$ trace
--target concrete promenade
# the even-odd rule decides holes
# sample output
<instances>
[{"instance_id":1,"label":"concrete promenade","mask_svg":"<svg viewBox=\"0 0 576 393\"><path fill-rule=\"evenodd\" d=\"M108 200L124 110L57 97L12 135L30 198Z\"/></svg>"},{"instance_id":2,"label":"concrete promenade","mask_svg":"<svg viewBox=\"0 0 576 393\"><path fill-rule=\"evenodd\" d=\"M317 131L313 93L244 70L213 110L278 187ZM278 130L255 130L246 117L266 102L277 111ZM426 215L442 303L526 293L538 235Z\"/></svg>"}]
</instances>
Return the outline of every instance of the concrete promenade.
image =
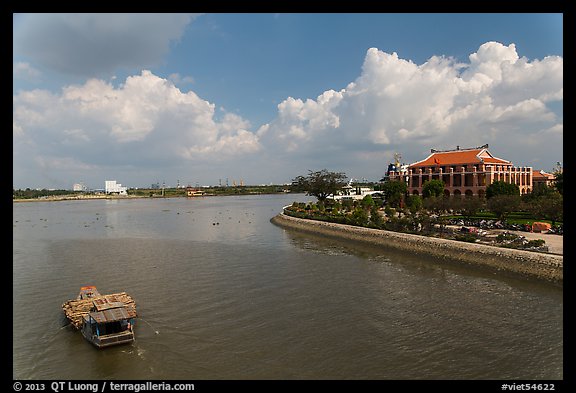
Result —
<instances>
[{"instance_id":1,"label":"concrete promenade","mask_svg":"<svg viewBox=\"0 0 576 393\"><path fill-rule=\"evenodd\" d=\"M272 218L271 222L279 226L305 232L360 242L385 248L418 253L426 255L432 255L439 258L462 262L466 264L489 269L495 271L562 284L563 280L563 255L552 254L504 248L499 247L417 235L311 220L291 217L281 213Z\"/></svg>"}]
</instances>

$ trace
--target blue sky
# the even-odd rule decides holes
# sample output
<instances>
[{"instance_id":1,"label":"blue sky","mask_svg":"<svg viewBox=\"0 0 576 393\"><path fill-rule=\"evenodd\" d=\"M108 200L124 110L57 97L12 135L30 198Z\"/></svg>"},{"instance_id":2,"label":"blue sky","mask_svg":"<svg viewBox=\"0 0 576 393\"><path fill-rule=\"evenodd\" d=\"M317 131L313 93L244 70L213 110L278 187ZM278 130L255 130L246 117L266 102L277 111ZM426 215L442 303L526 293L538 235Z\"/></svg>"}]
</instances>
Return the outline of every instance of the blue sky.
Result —
<instances>
[{"instance_id":1,"label":"blue sky","mask_svg":"<svg viewBox=\"0 0 576 393\"><path fill-rule=\"evenodd\" d=\"M383 14L298 14L215 14L17 14L13 16L13 187L71 188L73 183L84 182L89 188L102 188L105 180L113 179L129 187L146 187L155 182L213 185L224 179L251 184L284 183L311 170L343 171L350 177L379 181L396 151L409 163L424 159L430 150L477 146L489 143L492 154L517 164L551 171L558 160L563 162L563 14Z\"/></svg>"}]
</instances>

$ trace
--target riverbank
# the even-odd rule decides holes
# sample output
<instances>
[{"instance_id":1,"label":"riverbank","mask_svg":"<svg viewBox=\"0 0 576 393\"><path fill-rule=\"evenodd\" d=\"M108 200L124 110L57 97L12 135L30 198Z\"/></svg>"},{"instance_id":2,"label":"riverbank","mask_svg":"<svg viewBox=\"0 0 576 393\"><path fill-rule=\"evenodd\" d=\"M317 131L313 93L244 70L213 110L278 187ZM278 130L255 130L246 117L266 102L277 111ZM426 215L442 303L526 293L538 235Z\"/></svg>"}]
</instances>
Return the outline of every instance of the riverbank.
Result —
<instances>
[{"instance_id":1,"label":"riverbank","mask_svg":"<svg viewBox=\"0 0 576 393\"><path fill-rule=\"evenodd\" d=\"M167 192L166 195L144 193L123 195L109 194L96 194L58 195L44 196L36 198L13 198L13 202L17 203L24 202L51 202L58 201L81 200L115 199L136 199L140 198L153 199L178 198L187 198L191 199L218 196L243 196L266 195L282 195L288 193L281 191L256 191L248 189L244 189L240 191L236 189L213 192L205 192L204 194L195 196L187 196L184 191L180 193Z\"/></svg>"},{"instance_id":2,"label":"riverbank","mask_svg":"<svg viewBox=\"0 0 576 393\"><path fill-rule=\"evenodd\" d=\"M20 199L13 199L13 202L19 203L24 202L51 202L58 201L81 200L88 200L111 199L132 199L145 198L144 196L128 195L65 195L63 196L47 196L38 198Z\"/></svg>"},{"instance_id":3,"label":"riverbank","mask_svg":"<svg viewBox=\"0 0 576 393\"><path fill-rule=\"evenodd\" d=\"M280 213L271 219L272 223L279 226L305 232L360 242L392 249L430 255L443 259L458 261L472 266L485 268L495 271L563 284L563 256L470 243L403 233L304 219L291 217Z\"/></svg>"}]
</instances>

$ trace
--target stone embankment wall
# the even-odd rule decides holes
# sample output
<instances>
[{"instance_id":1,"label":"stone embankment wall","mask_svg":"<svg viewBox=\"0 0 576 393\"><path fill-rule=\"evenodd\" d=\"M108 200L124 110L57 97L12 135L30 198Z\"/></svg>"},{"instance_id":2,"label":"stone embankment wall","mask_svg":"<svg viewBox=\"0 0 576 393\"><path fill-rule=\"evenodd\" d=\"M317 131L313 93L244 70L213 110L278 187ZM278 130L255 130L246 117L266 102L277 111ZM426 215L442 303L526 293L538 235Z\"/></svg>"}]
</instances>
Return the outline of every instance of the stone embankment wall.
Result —
<instances>
[{"instance_id":1,"label":"stone embankment wall","mask_svg":"<svg viewBox=\"0 0 576 393\"><path fill-rule=\"evenodd\" d=\"M458 261L503 272L559 283L563 283L563 256L477 244L396 232L359 227L291 217L283 214L279 214L272 218L271 222L279 226L305 232L355 241L397 250L420 253L440 258Z\"/></svg>"}]
</instances>

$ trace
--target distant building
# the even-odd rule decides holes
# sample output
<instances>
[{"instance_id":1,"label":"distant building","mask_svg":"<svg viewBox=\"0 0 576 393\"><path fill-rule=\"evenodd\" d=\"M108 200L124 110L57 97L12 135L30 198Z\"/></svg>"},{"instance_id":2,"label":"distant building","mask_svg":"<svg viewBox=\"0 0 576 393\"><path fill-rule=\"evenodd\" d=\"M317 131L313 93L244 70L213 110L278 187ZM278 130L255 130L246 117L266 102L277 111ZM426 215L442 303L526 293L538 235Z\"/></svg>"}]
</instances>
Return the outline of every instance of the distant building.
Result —
<instances>
[{"instance_id":1,"label":"distant building","mask_svg":"<svg viewBox=\"0 0 576 393\"><path fill-rule=\"evenodd\" d=\"M114 180L106 180L105 183L105 190L106 194L110 194L127 195L127 187L122 187L122 185Z\"/></svg>"},{"instance_id":2,"label":"distant building","mask_svg":"<svg viewBox=\"0 0 576 393\"><path fill-rule=\"evenodd\" d=\"M541 185L552 186L554 185L555 179L556 179L554 174L551 174L546 172L542 170L534 170L533 173L533 187L536 188Z\"/></svg>"},{"instance_id":3,"label":"distant building","mask_svg":"<svg viewBox=\"0 0 576 393\"><path fill-rule=\"evenodd\" d=\"M514 167L510 161L495 157L488 151L488 144L480 147L462 149L458 146L455 150L439 151L431 148L431 154L423 160L409 165L406 171L391 171L386 176L388 180L403 180L407 182L409 195L421 195L424 183L430 180L441 180L445 185L444 196L485 196L486 187L496 181L502 181L518 185L521 194L531 193L533 186L533 174L532 167Z\"/></svg>"},{"instance_id":4,"label":"distant building","mask_svg":"<svg viewBox=\"0 0 576 393\"><path fill-rule=\"evenodd\" d=\"M73 191L81 191L79 192L87 191L87 187L82 183L77 183L73 184Z\"/></svg>"}]
</instances>

